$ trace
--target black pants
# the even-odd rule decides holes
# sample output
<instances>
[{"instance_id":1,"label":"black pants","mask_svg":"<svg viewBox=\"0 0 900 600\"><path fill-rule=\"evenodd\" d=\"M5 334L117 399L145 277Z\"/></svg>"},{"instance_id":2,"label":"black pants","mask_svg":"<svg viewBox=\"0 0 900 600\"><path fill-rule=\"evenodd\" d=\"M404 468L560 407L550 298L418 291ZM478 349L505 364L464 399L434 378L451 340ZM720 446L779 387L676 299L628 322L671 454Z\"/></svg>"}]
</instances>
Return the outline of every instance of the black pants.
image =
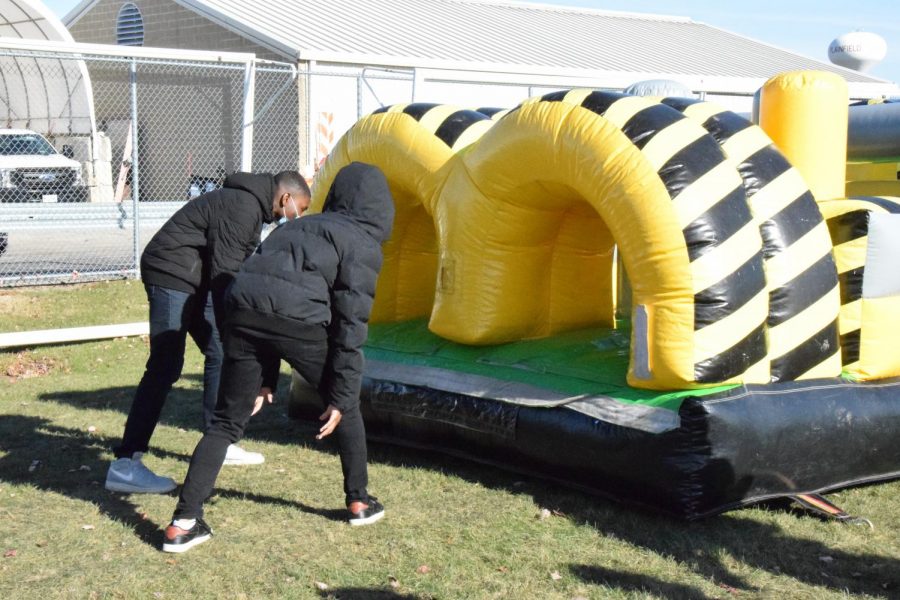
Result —
<instances>
[{"instance_id":1,"label":"black pants","mask_svg":"<svg viewBox=\"0 0 900 600\"><path fill-rule=\"evenodd\" d=\"M149 306L150 352L144 373L135 393L127 420L121 444L113 449L116 458L131 457L136 452L146 452L170 390L181 374L184 361L186 339L189 334L205 356L203 407L204 431L210 427L217 400L223 351L215 319L211 294L194 294L152 285L145 285Z\"/></svg>"},{"instance_id":2,"label":"black pants","mask_svg":"<svg viewBox=\"0 0 900 600\"><path fill-rule=\"evenodd\" d=\"M313 386L317 387L321 379L327 351L324 329L318 328L311 332L310 339L278 338L237 329L227 331L224 343L225 353L219 397L212 424L195 449L173 518L197 518L203 515L202 505L211 494L216 479L224 461L228 445L240 440L248 422L261 385L264 366L282 358ZM347 504L354 501L367 501L367 451L363 421L358 404L352 409L342 412L342 419L334 433L338 442L344 481L345 500Z\"/></svg>"}]
</instances>

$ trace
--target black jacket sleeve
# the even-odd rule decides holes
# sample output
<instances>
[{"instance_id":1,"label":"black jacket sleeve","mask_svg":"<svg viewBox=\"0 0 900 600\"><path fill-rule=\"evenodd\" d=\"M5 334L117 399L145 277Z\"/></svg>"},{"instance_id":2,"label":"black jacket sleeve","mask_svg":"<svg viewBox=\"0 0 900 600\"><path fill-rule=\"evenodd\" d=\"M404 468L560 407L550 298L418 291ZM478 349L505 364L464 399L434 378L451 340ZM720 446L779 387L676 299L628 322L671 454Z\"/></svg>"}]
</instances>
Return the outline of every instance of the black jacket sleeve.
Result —
<instances>
[{"instance_id":1,"label":"black jacket sleeve","mask_svg":"<svg viewBox=\"0 0 900 600\"><path fill-rule=\"evenodd\" d=\"M220 206L219 218L212 220L208 233L207 245L209 258L209 266L210 288L218 309L229 284L245 259L251 254L259 243L261 220L254 210L250 211L245 207L236 206L237 210L226 210ZM231 202L241 202L243 198L232 198Z\"/></svg>"},{"instance_id":2,"label":"black jacket sleeve","mask_svg":"<svg viewBox=\"0 0 900 600\"><path fill-rule=\"evenodd\" d=\"M329 349L322 380L323 384L320 390L325 400L343 412L358 404L364 363L362 348L367 338L369 316L371 311L377 270L352 256L342 256L331 294L332 321L328 328L328 339Z\"/></svg>"}]
</instances>

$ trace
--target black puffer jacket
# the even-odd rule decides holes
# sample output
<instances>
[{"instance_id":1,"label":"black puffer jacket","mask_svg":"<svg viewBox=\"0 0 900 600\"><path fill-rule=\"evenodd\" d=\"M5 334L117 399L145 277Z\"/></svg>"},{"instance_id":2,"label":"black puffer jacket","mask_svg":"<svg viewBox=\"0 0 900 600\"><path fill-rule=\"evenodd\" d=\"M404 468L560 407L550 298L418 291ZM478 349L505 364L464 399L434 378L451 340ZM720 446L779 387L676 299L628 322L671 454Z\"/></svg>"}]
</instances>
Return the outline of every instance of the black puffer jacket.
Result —
<instances>
[{"instance_id":1,"label":"black puffer jacket","mask_svg":"<svg viewBox=\"0 0 900 600\"><path fill-rule=\"evenodd\" d=\"M243 265L228 292L226 301L228 325L265 334L304 338L320 327L327 330L329 351L319 389L326 401L344 411L358 402L363 366L362 346L367 339L367 325L374 298L377 278L383 259L381 244L389 238L394 216L393 200L382 172L374 166L352 162L338 173L325 201L322 213L297 219L278 227Z\"/></svg>"},{"instance_id":2,"label":"black puffer jacket","mask_svg":"<svg viewBox=\"0 0 900 600\"><path fill-rule=\"evenodd\" d=\"M169 219L147 244L141 259L141 275L144 282L190 293L211 288L216 292L222 292L244 260L258 246L262 224L273 221L272 205L275 189L275 178L269 174L236 173L226 178L223 188L202 195L188 202Z\"/></svg>"}]
</instances>

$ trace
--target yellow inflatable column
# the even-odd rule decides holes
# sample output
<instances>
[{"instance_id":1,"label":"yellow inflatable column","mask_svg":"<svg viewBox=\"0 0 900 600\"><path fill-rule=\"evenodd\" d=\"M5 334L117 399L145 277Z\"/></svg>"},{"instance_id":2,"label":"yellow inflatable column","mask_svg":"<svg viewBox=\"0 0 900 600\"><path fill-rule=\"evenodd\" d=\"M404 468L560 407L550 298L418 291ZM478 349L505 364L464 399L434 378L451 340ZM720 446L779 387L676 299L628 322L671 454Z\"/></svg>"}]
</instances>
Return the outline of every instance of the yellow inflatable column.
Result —
<instances>
[{"instance_id":1,"label":"yellow inflatable column","mask_svg":"<svg viewBox=\"0 0 900 600\"><path fill-rule=\"evenodd\" d=\"M838 74L816 71L795 71L778 75L765 83L761 90L760 107L760 125L793 166L799 170L817 201L844 198L848 123L848 90L846 82Z\"/></svg>"},{"instance_id":2,"label":"yellow inflatable column","mask_svg":"<svg viewBox=\"0 0 900 600\"><path fill-rule=\"evenodd\" d=\"M850 376L860 380L878 379L900 375L900 355L897 351L897 341L900 337L900 271L896 266L896 259L900 252L900 202L897 198L864 197L820 203L832 237L840 282L841 309L840 324L842 359L844 369Z\"/></svg>"}]
</instances>

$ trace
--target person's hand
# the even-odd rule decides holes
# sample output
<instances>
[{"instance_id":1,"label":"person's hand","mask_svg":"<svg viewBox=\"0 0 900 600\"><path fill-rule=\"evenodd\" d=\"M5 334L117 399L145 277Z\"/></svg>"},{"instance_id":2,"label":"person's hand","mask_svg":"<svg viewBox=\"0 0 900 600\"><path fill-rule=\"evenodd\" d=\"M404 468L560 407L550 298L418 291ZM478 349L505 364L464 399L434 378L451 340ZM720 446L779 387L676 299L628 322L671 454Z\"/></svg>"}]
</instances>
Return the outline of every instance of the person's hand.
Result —
<instances>
[{"instance_id":1,"label":"person's hand","mask_svg":"<svg viewBox=\"0 0 900 600\"><path fill-rule=\"evenodd\" d=\"M336 428L340 422L343 414L337 408L330 404L329 405L319 418L320 421L326 421L324 425L320 428L319 433L316 437L317 440L321 440L331 434Z\"/></svg>"},{"instance_id":2,"label":"person's hand","mask_svg":"<svg viewBox=\"0 0 900 600\"><path fill-rule=\"evenodd\" d=\"M260 388L259 394L255 400L254 407L251 416L255 415L261 410L266 400L269 404L273 404L273 394L271 388L264 386Z\"/></svg>"}]
</instances>

